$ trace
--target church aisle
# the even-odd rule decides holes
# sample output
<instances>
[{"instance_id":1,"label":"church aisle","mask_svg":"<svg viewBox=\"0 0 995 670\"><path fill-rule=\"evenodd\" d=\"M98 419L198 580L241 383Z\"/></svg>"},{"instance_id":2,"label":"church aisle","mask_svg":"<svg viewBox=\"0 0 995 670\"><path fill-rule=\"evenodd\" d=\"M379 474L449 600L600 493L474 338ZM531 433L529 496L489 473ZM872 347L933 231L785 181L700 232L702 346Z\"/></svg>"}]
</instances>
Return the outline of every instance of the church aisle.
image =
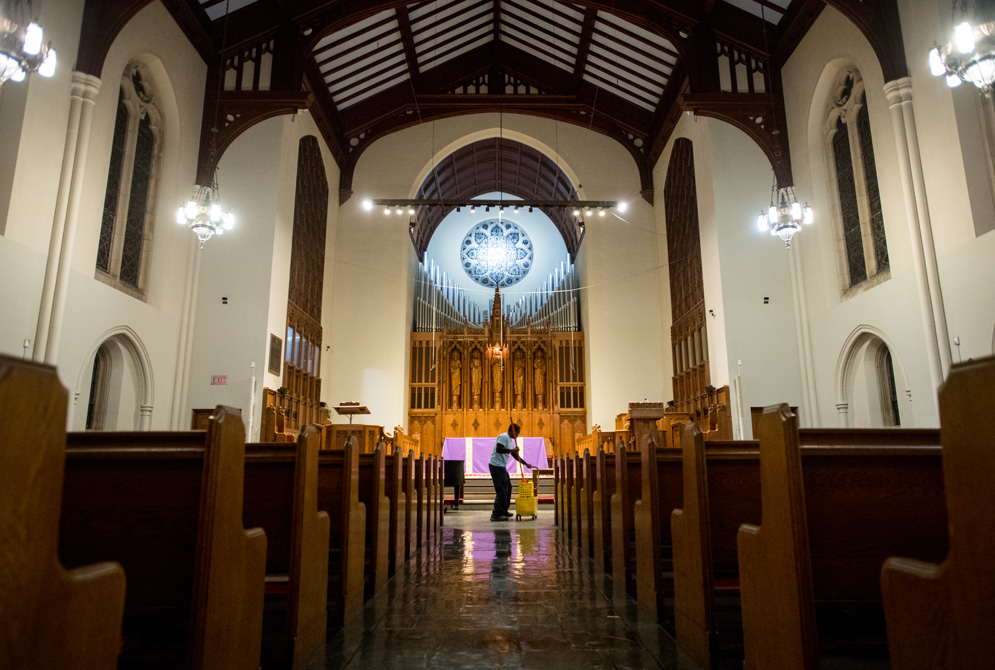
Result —
<instances>
[{"instance_id":1,"label":"church aisle","mask_svg":"<svg viewBox=\"0 0 995 670\"><path fill-rule=\"evenodd\" d=\"M468 668L694 668L687 660L680 661L672 640L655 624L640 623L632 598L613 604L586 560L579 564L555 528L552 511L542 510L537 521L490 523L489 512L465 511L447 513L440 544L414 558L364 610L363 619L340 633L328 644L327 669Z\"/></svg>"}]
</instances>

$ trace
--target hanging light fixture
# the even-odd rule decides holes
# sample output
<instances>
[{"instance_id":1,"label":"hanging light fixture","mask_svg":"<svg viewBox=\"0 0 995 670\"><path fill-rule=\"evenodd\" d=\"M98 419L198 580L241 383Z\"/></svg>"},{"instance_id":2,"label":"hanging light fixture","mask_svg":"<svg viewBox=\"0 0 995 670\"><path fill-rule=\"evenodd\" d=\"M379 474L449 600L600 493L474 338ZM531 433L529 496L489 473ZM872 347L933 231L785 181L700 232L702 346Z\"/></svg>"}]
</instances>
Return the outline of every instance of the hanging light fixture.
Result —
<instances>
[{"instance_id":1,"label":"hanging light fixture","mask_svg":"<svg viewBox=\"0 0 995 670\"><path fill-rule=\"evenodd\" d=\"M762 232L768 232L773 236L779 237L789 249L792 237L804 226L814 222L814 212L807 203L803 206L799 203L792 185L777 187L777 169L781 164L781 151L778 139L779 133L775 125L772 130L773 140L772 150L774 166L774 178L772 183L769 207L765 213L762 209L757 220L758 229ZM766 22L764 15L764 6L761 4L761 14L765 51L768 55L767 66L767 86L770 97L770 113L773 119L775 111L775 101L772 84L773 78L770 71L771 63L767 45Z\"/></svg>"},{"instance_id":2,"label":"hanging light fixture","mask_svg":"<svg viewBox=\"0 0 995 670\"><path fill-rule=\"evenodd\" d=\"M958 0L953 0L952 14L954 26L952 40L941 46L936 46L929 52L929 64L931 73L935 76L945 76L947 85L952 88L960 86L964 81L969 81L984 93L986 97L990 97L995 83L995 20L995 16L978 16L980 8L976 5L973 11L968 11L967 0L961 0L958 12Z\"/></svg>"},{"instance_id":3,"label":"hanging light fixture","mask_svg":"<svg viewBox=\"0 0 995 670\"><path fill-rule=\"evenodd\" d=\"M797 200L792 186L777 188L776 179L772 187L770 206L767 212L761 211L758 217L758 227L761 232L770 232L771 235L779 237L789 249L792 237L801 229L802 224L811 224L814 220L813 210L807 204L803 207Z\"/></svg>"},{"instance_id":4,"label":"hanging light fixture","mask_svg":"<svg viewBox=\"0 0 995 670\"><path fill-rule=\"evenodd\" d=\"M37 23L29 19L33 13L30 1L9 0L0 4L0 85L9 80L17 82L23 81L27 75L37 70L42 77L53 77L56 66L56 52L49 43L43 43L43 30Z\"/></svg>"},{"instance_id":5,"label":"hanging light fixture","mask_svg":"<svg viewBox=\"0 0 995 670\"><path fill-rule=\"evenodd\" d=\"M195 185L193 197L183 206L178 208L176 220L179 225L185 225L197 235L202 249L210 237L223 235L226 230L231 230L234 226L236 217L229 211L222 211L218 183L218 154L217 150L218 114L224 79L224 53L226 44L229 1L226 0L222 45L219 55L219 77L217 98L215 102L214 123L209 151L210 162L215 165L211 186Z\"/></svg>"}]
</instances>

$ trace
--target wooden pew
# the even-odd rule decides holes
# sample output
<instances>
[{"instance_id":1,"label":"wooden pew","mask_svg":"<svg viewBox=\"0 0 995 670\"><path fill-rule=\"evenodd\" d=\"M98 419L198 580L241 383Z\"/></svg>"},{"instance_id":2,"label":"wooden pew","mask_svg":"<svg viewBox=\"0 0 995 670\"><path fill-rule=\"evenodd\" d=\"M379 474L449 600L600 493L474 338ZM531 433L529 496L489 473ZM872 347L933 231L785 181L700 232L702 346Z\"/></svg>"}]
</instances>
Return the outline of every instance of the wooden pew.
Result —
<instances>
[{"instance_id":1,"label":"wooden pew","mask_svg":"<svg viewBox=\"0 0 995 670\"><path fill-rule=\"evenodd\" d=\"M638 451L633 452L624 445L616 444L615 453L615 490L611 497L612 572L614 587L619 593L629 593L635 596L635 544L633 520L633 506L641 493L640 455Z\"/></svg>"},{"instance_id":2,"label":"wooden pew","mask_svg":"<svg viewBox=\"0 0 995 670\"><path fill-rule=\"evenodd\" d=\"M386 493L386 470L385 443L380 443L375 448L373 454L359 454L359 501L365 506L366 514L364 575L364 590L366 598L371 598L386 584L389 574L390 558L389 554L391 509Z\"/></svg>"},{"instance_id":3,"label":"wooden pew","mask_svg":"<svg viewBox=\"0 0 995 670\"><path fill-rule=\"evenodd\" d=\"M437 518L441 534L441 528L444 524L445 501L444 500L444 483L445 479L444 472L444 463L440 454L436 459L436 483L437 511Z\"/></svg>"},{"instance_id":4,"label":"wooden pew","mask_svg":"<svg viewBox=\"0 0 995 670\"><path fill-rule=\"evenodd\" d=\"M902 557L888 558L881 576L892 669L898 670L946 670L995 667L995 643L990 631L995 592L992 558L995 548L995 452L992 445L995 434L995 358L956 366L939 392L939 403L945 496L949 517L949 551L941 564Z\"/></svg>"},{"instance_id":5,"label":"wooden pew","mask_svg":"<svg viewBox=\"0 0 995 670\"><path fill-rule=\"evenodd\" d=\"M937 431L808 431L809 446L800 447L797 418L783 405L766 409L760 423L762 525L743 525L738 534L745 668L817 668L819 664L815 601L845 603L850 607L881 607L880 569L886 557L897 554L928 560L943 556L948 546L940 453ZM839 435L850 432L852 441Z\"/></svg>"},{"instance_id":6,"label":"wooden pew","mask_svg":"<svg viewBox=\"0 0 995 670\"><path fill-rule=\"evenodd\" d=\"M580 490L579 510L580 542L581 554L593 558L593 549L594 497L598 483L595 470L596 458L592 459L590 452L586 448L580 461L580 473L583 484Z\"/></svg>"},{"instance_id":7,"label":"wooden pew","mask_svg":"<svg viewBox=\"0 0 995 670\"><path fill-rule=\"evenodd\" d=\"M611 572L611 547L612 543L611 522L611 498L615 491L615 462L614 453L608 455L603 447L598 450L595 466L595 475L597 482L597 487L592 496L593 517L592 522L592 540L593 558L596 569L602 572Z\"/></svg>"},{"instance_id":8,"label":"wooden pew","mask_svg":"<svg viewBox=\"0 0 995 670\"><path fill-rule=\"evenodd\" d=\"M66 444L67 394L52 368L0 357L0 548L0 667L81 670L109 670L117 667L125 593L125 575L119 563L104 562L66 570L59 561L57 544Z\"/></svg>"},{"instance_id":9,"label":"wooden pew","mask_svg":"<svg viewBox=\"0 0 995 670\"><path fill-rule=\"evenodd\" d=\"M562 528L561 515L562 502L561 483L560 460L559 456L554 456L552 460L553 465L554 513L554 522L555 526Z\"/></svg>"},{"instance_id":10,"label":"wooden pew","mask_svg":"<svg viewBox=\"0 0 995 670\"><path fill-rule=\"evenodd\" d=\"M308 425L293 444L246 444L243 519L246 524L263 528L267 539L266 577L267 585L267 603L264 618L263 645L263 667L290 667L301 670L324 654L327 622L327 588L330 521L327 512L317 510L318 456L321 438L320 429Z\"/></svg>"},{"instance_id":11,"label":"wooden pew","mask_svg":"<svg viewBox=\"0 0 995 670\"><path fill-rule=\"evenodd\" d=\"M573 460L571 456L563 455L562 459L562 463L564 475L563 483L564 517L564 525L568 540L572 540L575 535L575 507L574 498L575 494L574 485L574 475Z\"/></svg>"},{"instance_id":12,"label":"wooden pew","mask_svg":"<svg viewBox=\"0 0 995 670\"><path fill-rule=\"evenodd\" d=\"M404 557L405 561L410 560L418 548L418 534L417 519L418 497L415 482L415 467L417 460L412 451L402 457L402 484L405 495L404 522L405 531L405 542Z\"/></svg>"},{"instance_id":13,"label":"wooden pew","mask_svg":"<svg viewBox=\"0 0 995 670\"><path fill-rule=\"evenodd\" d=\"M199 669L241 668L257 670L260 661L267 543L262 528L243 528L244 430L239 411L218 406L206 432L71 433L68 439L59 550L65 565L76 566L100 560L117 560L124 566L128 581L124 621L125 645L119 668L189 667Z\"/></svg>"},{"instance_id":14,"label":"wooden pew","mask_svg":"<svg viewBox=\"0 0 995 670\"><path fill-rule=\"evenodd\" d=\"M358 441L350 436L342 450L326 449L319 454L318 497L318 509L329 510L330 522L330 533L328 575L328 627L333 629L341 626L361 611L364 600L364 570L366 519L366 508L359 500L359 450Z\"/></svg>"},{"instance_id":15,"label":"wooden pew","mask_svg":"<svg viewBox=\"0 0 995 670\"><path fill-rule=\"evenodd\" d=\"M427 471L425 455L421 454L416 457L412 457L414 461L414 483L416 507L414 513L415 517L416 547L420 548L427 544L428 534L428 502Z\"/></svg>"},{"instance_id":16,"label":"wooden pew","mask_svg":"<svg viewBox=\"0 0 995 670\"><path fill-rule=\"evenodd\" d=\"M682 447L683 508L673 510L670 520L673 542L674 622L678 644L702 667L709 667L717 646L715 600L717 593L738 593L739 581L736 544L739 526L743 523L759 524L761 519L760 496L759 443L754 441L725 441L705 443L703 434L696 423L688 423L680 439Z\"/></svg>"},{"instance_id":17,"label":"wooden pew","mask_svg":"<svg viewBox=\"0 0 995 670\"><path fill-rule=\"evenodd\" d=\"M405 561L406 539L405 519L406 499L403 480L403 459L400 450L396 449L386 458L385 485L389 511L389 542L388 546L389 568L389 575L393 576Z\"/></svg>"}]
</instances>

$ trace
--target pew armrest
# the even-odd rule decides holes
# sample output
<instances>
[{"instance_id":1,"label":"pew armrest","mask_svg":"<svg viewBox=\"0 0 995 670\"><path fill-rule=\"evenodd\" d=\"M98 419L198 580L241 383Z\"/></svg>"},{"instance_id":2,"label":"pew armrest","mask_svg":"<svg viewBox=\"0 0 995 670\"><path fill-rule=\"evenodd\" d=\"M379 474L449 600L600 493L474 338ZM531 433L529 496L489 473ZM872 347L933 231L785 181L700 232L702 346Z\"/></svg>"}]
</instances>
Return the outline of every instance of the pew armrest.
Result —
<instances>
[{"instance_id":1,"label":"pew armrest","mask_svg":"<svg viewBox=\"0 0 995 670\"><path fill-rule=\"evenodd\" d=\"M947 657L956 641L952 639L953 629L950 613L951 607L945 566L907 558L892 557L886 560L882 568L881 577L891 668L895 670L923 670L948 667Z\"/></svg>"}]
</instances>

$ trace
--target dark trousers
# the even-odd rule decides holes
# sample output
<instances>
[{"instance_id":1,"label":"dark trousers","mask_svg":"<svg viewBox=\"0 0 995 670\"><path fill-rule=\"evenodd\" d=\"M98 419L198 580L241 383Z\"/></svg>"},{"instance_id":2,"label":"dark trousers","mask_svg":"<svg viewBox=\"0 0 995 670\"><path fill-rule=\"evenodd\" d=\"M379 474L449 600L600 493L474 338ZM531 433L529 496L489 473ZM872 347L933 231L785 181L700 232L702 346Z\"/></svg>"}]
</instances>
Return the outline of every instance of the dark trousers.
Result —
<instances>
[{"instance_id":1,"label":"dark trousers","mask_svg":"<svg viewBox=\"0 0 995 670\"><path fill-rule=\"evenodd\" d=\"M505 468L492 465L489 465L490 472L496 493L495 501L492 516L500 516L508 513L510 505L512 487L509 474Z\"/></svg>"}]
</instances>

